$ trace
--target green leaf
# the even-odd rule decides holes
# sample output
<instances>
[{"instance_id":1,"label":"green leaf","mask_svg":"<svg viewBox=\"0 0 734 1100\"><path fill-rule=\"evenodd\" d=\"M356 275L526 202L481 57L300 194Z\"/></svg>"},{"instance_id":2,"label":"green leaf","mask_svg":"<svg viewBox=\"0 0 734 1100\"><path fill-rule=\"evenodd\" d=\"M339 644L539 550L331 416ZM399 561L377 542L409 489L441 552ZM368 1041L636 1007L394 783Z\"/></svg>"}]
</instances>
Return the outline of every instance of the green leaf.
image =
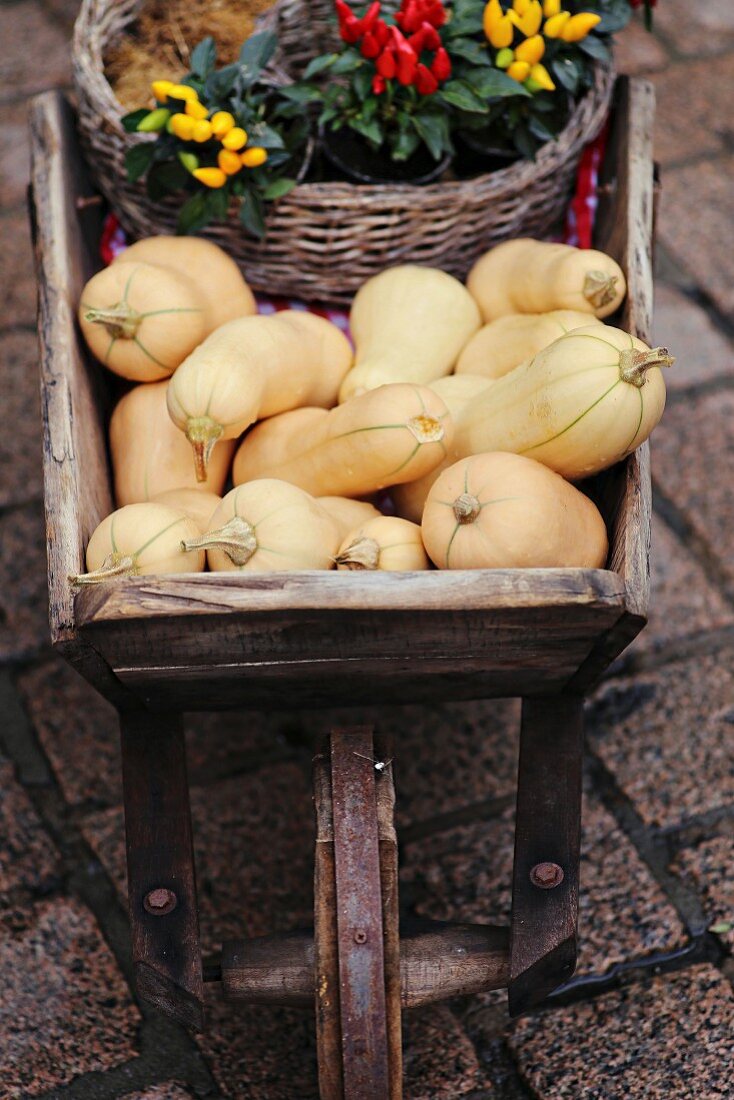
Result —
<instances>
[{"instance_id":1,"label":"green leaf","mask_svg":"<svg viewBox=\"0 0 734 1100\"><path fill-rule=\"evenodd\" d=\"M350 128L365 138L371 145L376 148L380 146L385 138L381 127L377 119L373 119L368 122L362 119L356 118L350 118L348 124Z\"/></svg>"},{"instance_id":2,"label":"green leaf","mask_svg":"<svg viewBox=\"0 0 734 1100\"><path fill-rule=\"evenodd\" d=\"M734 924L730 921L720 921L709 927L708 931L715 934L724 934L728 933L734 929Z\"/></svg>"},{"instance_id":3,"label":"green leaf","mask_svg":"<svg viewBox=\"0 0 734 1100\"><path fill-rule=\"evenodd\" d=\"M575 44L585 53L589 56L601 61L609 61L611 54L609 46L601 39L590 33L587 37Z\"/></svg>"},{"instance_id":4,"label":"green leaf","mask_svg":"<svg viewBox=\"0 0 734 1100\"><path fill-rule=\"evenodd\" d=\"M444 152L449 146L449 142L447 121L445 116L427 112L418 112L412 116L413 126L435 160L440 160Z\"/></svg>"},{"instance_id":5,"label":"green leaf","mask_svg":"<svg viewBox=\"0 0 734 1100\"><path fill-rule=\"evenodd\" d=\"M332 75L346 75L356 71L364 65L363 60L359 54L352 51L341 54L334 63L331 69Z\"/></svg>"},{"instance_id":6,"label":"green leaf","mask_svg":"<svg viewBox=\"0 0 734 1100\"><path fill-rule=\"evenodd\" d=\"M276 130L263 121L261 121L247 127L249 145L257 145L270 150L283 149L285 145L282 135Z\"/></svg>"},{"instance_id":7,"label":"green leaf","mask_svg":"<svg viewBox=\"0 0 734 1100\"><path fill-rule=\"evenodd\" d=\"M602 20L594 29L595 34L612 35L617 33L625 27L631 18L632 12L629 0L607 0L598 8L598 14L602 14Z\"/></svg>"},{"instance_id":8,"label":"green leaf","mask_svg":"<svg viewBox=\"0 0 734 1100\"><path fill-rule=\"evenodd\" d=\"M180 209L177 224L177 234L182 235L188 235L196 232L208 224L211 219L211 211L207 199L207 193L201 190L192 196Z\"/></svg>"},{"instance_id":9,"label":"green leaf","mask_svg":"<svg viewBox=\"0 0 734 1100\"><path fill-rule=\"evenodd\" d=\"M439 94L443 101L462 110L472 112L486 112L487 108L486 100L462 80L451 80L442 87Z\"/></svg>"},{"instance_id":10,"label":"green leaf","mask_svg":"<svg viewBox=\"0 0 734 1100\"><path fill-rule=\"evenodd\" d=\"M202 80L206 80L215 67L217 55L217 49L214 40L211 36L207 36L195 47L190 56L190 67L192 74Z\"/></svg>"},{"instance_id":11,"label":"green leaf","mask_svg":"<svg viewBox=\"0 0 734 1100\"><path fill-rule=\"evenodd\" d=\"M226 221L228 212L229 200L229 191L227 186L217 189L213 189L209 191L206 197L207 201L207 208L210 213L210 220Z\"/></svg>"},{"instance_id":12,"label":"green leaf","mask_svg":"<svg viewBox=\"0 0 734 1100\"><path fill-rule=\"evenodd\" d=\"M420 144L420 138L417 132L413 131L403 130L398 134L397 138L392 144L392 158L396 161L406 161L416 150Z\"/></svg>"},{"instance_id":13,"label":"green leaf","mask_svg":"<svg viewBox=\"0 0 734 1100\"><path fill-rule=\"evenodd\" d=\"M551 69L561 85L571 94L575 94L578 89L580 74L579 68L575 61L569 58L560 58L551 63Z\"/></svg>"},{"instance_id":14,"label":"green leaf","mask_svg":"<svg viewBox=\"0 0 734 1100\"><path fill-rule=\"evenodd\" d=\"M240 221L247 232L258 239L264 239L266 228L262 201L258 195L249 190L243 193L239 214Z\"/></svg>"},{"instance_id":15,"label":"green leaf","mask_svg":"<svg viewBox=\"0 0 734 1100\"><path fill-rule=\"evenodd\" d=\"M487 65L488 59L488 52L480 43L472 39L459 38L451 41L450 53L452 57L460 57L475 66L483 66Z\"/></svg>"},{"instance_id":16,"label":"green leaf","mask_svg":"<svg viewBox=\"0 0 734 1100\"><path fill-rule=\"evenodd\" d=\"M129 133L137 131L137 127L140 122L144 118L150 113L145 107L141 109L131 112L122 117L121 122L125 131Z\"/></svg>"},{"instance_id":17,"label":"green leaf","mask_svg":"<svg viewBox=\"0 0 734 1100\"><path fill-rule=\"evenodd\" d=\"M321 101L323 94L320 89L303 85L294 84L283 87L279 93L286 98L296 103L304 104Z\"/></svg>"},{"instance_id":18,"label":"green leaf","mask_svg":"<svg viewBox=\"0 0 734 1100\"><path fill-rule=\"evenodd\" d=\"M253 83L259 76L273 56L277 47L277 37L275 33L270 31L266 31L254 35L247 39L241 49L239 57L239 66L240 74L245 85Z\"/></svg>"},{"instance_id":19,"label":"green leaf","mask_svg":"<svg viewBox=\"0 0 734 1100\"><path fill-rule=\"evenodd\" d=\"M267 186L264 192L264 198L268 201L273 201L282 197L290 192L296 186L297 180L286 177L281 178L274 180Z\"/></svg>"},{"instance_id":20,"label":"green leaf","mask_svg":"<svg viewBox=\"0 0 734 1100\"><path fill-rule=\"evenodd\" d=\"M235 81L239 73L239 66L235 64L230 64L217 71L211 73L207 79L206 88L206 98L207 102L219 103L229 95L234 87Z\"/></svg>"},{"instance_id":21,"label":"green leaf","mask_svg":"<svg viewBox=\"0 0 734 1100\"><path fill-rule=\"evenodd\" d=\"M364 66L355 73L353 80L353 88L358 100L364 103L370 96L372 80L372 75L368 66Z\"/></svg>"},{"instance_id":22,"label":"green leaf","mask_svg":"<svg viewBox=\"0 0 734 1100\"><path fill-rule=\"evenodd\" d=\"M147 194L155 201L159 201L168 194L181 190L189 181L190 175L182 164L177 160L155 164L149 169L146 181Z\"/></svg>"},{"instance_id":23,"label":"green leaf","mask_svg":"<svg viewBox=\"0 0 734 1100\"><path fill-rule=\"evenodd\" d=\"M558 135L553 132L537 117L531 116L528 121L528 127L531 133L543 143L555 140Z\"/></svg>"},{"instance_id":24,"label":"green leaf","mask_svg":"<svg viewBox=\"0 0 734 1100\"><path fill-rule=\"evenodd\" d=\"M527 159L534 160L537 150L537 143L532 137L528 130L518 126L513 132L512 138L515 145L519 152Z\"/></svg>"},{"instance_id":25,"label":"green leaf","mask_svg":"<svg viewBox=\"0 0 734 1100\"><path fill-rule=\"evenodd\" d=\"M464 79L474 90L481 97L494 100L503 98L520 96L528 98L529 94L523 85L514 80L501 70L491 67L484 67L480 69L473 68L464 73Z\"/></svg>"},{"instance_id":26,"label":"green leaf","mask_svg":"<svg viewBox=\"0 0 734 1100\"><path fill-rule=\"evenodd\" d=\"M324 55L314 58L310 61L303 73L301 79L308 80L333 65L336 61L339 55L333 52L332 54Z\"/></svg>"},{"instance_id":27,"label":"green leaf","mask_svg":"<svg viewBox=\"0 0 734 1100\"><path fill-rule=\"evenodd\" d=\"M148 170L154 158L156 147L154 141L137 144L129 149L125 155L125 164L129 182L135 182L143 176Z\"/></svg>"}]
</instances>

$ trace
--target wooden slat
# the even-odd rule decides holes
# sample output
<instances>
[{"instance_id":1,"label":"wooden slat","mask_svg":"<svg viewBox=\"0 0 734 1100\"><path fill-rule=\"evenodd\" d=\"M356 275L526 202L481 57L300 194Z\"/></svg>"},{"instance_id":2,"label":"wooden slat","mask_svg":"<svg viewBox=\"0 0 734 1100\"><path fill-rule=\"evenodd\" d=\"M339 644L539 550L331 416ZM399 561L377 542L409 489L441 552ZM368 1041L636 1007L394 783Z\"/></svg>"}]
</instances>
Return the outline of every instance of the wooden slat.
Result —
<instances>
[{"instance_id":1,"label":"wooden slat","mask_svg":"<svg viewBox=\"0 0 734 1100\"><path fill-rule=\"evenodd\" d=\"M582 698L568 695L523 701L513 876L510 954L509 1009L515 1016L533 1007L573 973L576 957L583 737ZM563 882L551 889L542 889L531 882L531 869L541 863L556 863L563 871Z\"/></svg>"},{"instance_id":2,"label":"wooden slat","mask_svg":"<svg viewBox=\"0 0 734 1100\"><path fill-rule=\"evenodd\" d=\"M122 759L128 874L128 891L134 970L138 994L169 1016L195 1029L203 1027L203 982L189 797L181 714L151 715L143 711L121 712ZM145 898L155 890L171 891L175 896L175 907L165 915L153 915L146 907Z\"/></svg>"},{"instance_id":3,"label":"wooden slat","mask_svg":"<svg viewBox=\"0 0 734 1100\"><path fill-rule=\"evenodd\" d=\"M319 1089L320 1100L344 1100L342 1066L337 932L336 921L336 894L332 794L328 740L315 757L313 770L316 831L314 889L314 963L312 989L315 993L316 1036L317 1044Z\"/></svg>"}]
</instances>

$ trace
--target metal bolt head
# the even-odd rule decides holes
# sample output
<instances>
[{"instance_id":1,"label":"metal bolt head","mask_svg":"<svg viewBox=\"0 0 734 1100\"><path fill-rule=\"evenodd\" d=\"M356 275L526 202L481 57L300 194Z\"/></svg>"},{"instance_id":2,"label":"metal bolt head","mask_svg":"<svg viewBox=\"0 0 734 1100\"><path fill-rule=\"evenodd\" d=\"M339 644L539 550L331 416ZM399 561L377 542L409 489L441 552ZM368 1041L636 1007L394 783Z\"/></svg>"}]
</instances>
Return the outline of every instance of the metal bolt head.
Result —
<instances>
[{"instance_id":1,"label":"metal bolt head","mask_svg":"<svg viewBox=\"0 0 734 1100\"><path fill-rule=\"evenodd\" d=\"M157 916L167 915L177 906L177 898L174 892L166 888L156 888L148 893L143 900L143 905L146 911L152 915Z\"/></svg>"},{"instance_id":2,"label":"metal bolt head","mask_svg":"<svg viewBox=\"0 0 734 1100\"><path fill-rule=\"evenodd\" d=\"M530 872L530 879L533 885L542 889L551 889L557 887L564 880L564 871L558 864L551 862L542 862L534 866Z\"/></svg>"},{"instance_id":3,"label":"metal bolt head","mask_svg":"<svg viewBox=\"0 0 734 1100\"><path fill-rule=\"evenodd\" d=\"M354 942L358 944L362 944L366 943L368 937L366 932L362 929L357 929L354 934Z\"/></svg>"}]
</instances>

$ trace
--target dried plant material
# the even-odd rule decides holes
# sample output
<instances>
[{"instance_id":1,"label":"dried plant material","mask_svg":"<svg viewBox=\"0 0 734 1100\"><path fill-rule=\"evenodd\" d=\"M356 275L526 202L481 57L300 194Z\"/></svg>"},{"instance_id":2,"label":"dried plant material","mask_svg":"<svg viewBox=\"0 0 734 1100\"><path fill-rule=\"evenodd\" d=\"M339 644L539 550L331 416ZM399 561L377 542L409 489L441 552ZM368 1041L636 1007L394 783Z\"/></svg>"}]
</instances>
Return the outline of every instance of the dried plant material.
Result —
<instances>
[{"instance_id":1,"label":"dried plant material","mask_svg":"<svg viewBox=\"0 0 734 1100\"><path fill-rule=\"evenodd\" d=\"M130 110L152 102L150 86L152 78L179 81L189 70L190 52L200 40L209 35L216 40L219 64L224 65L236 60L243 42L253 33L257 17L271 6L274 0L211 0L197 5L187 0L145 0L137 18L127 29L127 33L110 46L105 57L105 73L120 103Z\"/></svg>"}]
</instances>

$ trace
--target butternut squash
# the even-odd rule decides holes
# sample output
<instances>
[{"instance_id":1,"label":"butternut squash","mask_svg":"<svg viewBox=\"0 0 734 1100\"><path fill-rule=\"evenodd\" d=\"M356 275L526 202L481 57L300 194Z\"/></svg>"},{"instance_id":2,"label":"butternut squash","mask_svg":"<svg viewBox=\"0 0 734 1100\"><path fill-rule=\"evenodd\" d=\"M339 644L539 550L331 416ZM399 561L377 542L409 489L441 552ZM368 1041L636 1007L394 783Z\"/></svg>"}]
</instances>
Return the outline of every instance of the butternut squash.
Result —
<instances>
[{"instance_id":1,"label":"butternut squash","mask_svg":"<svg viewBox=\"0 0 734 1100\"><path fill-rule=\"evenodd\" d=\"M328 512L337 527L340 541L344 540L346 536L361 525L382 515L375 506L368 502L339 496L323 496L317 498L319 505Z\"/></svg>"},{"instance_id":2,"label":"butternut squash","mask_svg":"<svg viewBox=\"0 0 734 1100\"><path fill-rule=\"evenodd\" d=\"M329 406L335 403L340 383L351 363L352 353L348 340L337 327L321 317L302 311L284 311L273 315L240 318L217 329L182 363L169 383L167 398L170 417L192 445L197 479L205 480L208 462L217 441L236 438L257 419L302 406Z\"/></svg>"},{"instance_id":3,"label":"butternut squash","mask_svg":"<svg viewBox=\"0 0 734 1100\"><path fill-rule=\"evenodd\" d=\"M434 564L443 569L537 568L567 567L600 568L606 563L608 544L604 521L593 503L577 489L539 462L513 454L497 452L475 455L459 461L441 474L428 495L422 521L422 534L426 550Z\"/></svg>"},{"instance_id":4,"label":"butternut squash","mask_svg":"<svg viewBox=\"0 0 734 1100\"><path fill-rule=\"evenodd\" d=\"M353 570L410 571L431 568L423 544L420 526L403 519L392 516L378 516L349 533L341 544L335 558L338 570Z\"/></svg>"},{"instance_id":5,"label":"butternut squash","mask_svg":"<svg viewBox=\"0 0 734 1100\"><path fill-rule=\"evenodd\" d=\"M187 551L206 549L208 565L212 571L234 571L261 572L333 568L335 552L339 542L338 528L327 512L307 493L293 485L274 479L261 479L235 488L226 495L211 519L209 530L203 535L187 539L183 545Z\"/></svg>"},{"instance_id":6,"label":"butternut squash","mask_svg":"<svg viewBox=\"0 0 734 1100\"><path fill-rule=\"evenodd\" d=\"M557 310L542 314L509 314L498 318L480 329L465 347L460 356L455 368L457 377L466 374L494 379L501 377L557 339L565 333L579 327L585 327L597 320L593 315L575 310Z\"/></svg>"},{"instance_id":7,"label":"butternut squash","mask_svg":"<svg viewBox=\"0 0 734 1100\"><path fill-rule=\"evenodd\" d=\"M478 395L487 391L491 383L490 379L468 374L445 376L430 383L429 387L442 398L454 423L458 421L463 413ZM446 455L441 463L422 477L393 487L390 494L398 515L416 523L420 523L426 498L431 487L441 472L452 464L457 458L452 452Z\"/></svg>"},{"instance_id":8,"label":"butternut squash","mask_svg":"<svg viewBox=\"0 0 734 1100\"><path fill-rule=\"evenodd\" d=\"M206 311L201 295L191 278L171 269L145 263L124 263L119 261L100 271L89 280L82 291L78 314L82 334L92 354L109 370L129 380L148 382L166 379L208 334Z\"/></svg>"},{"instance_id":9,"label":"butternut squash","mask_svg":"<svg viewBox=\"0 0 734 1100\"><path fill-rule=\"evenodd\" d=\"M116 502L120 506L147 501L167 490L197 488L221 495L228 475L235 444L234 439L223 442L213 455L207 471L207 481L198 483L192 462L190 445L169 417L166 404L167 382L136 386L120 399L111 417L109 434Z\"/></svg>"},{"instance_id":10,"label":"butternut squash","mask_svg":"<svg viewBox=\"0 0 734 1100\"><path fill-rule=\"evenodd\" d=\"M194 521L202 534L208 530L210 520L213 514L221 503L222 498L218 495L199 488L178 488L167 490L155 495L152 499L152 503L160 503L177 509L183 512Z\"/></svg>"},{"instance_id":11,"label":"butternut squash","mask_svg":"<svg viewBox=\"0 0 734 1100\"><path fill-rule=\"evenodd\" d=\"M462 348L482 323L479 312L471 296L459 281L440 270L412 265L402 265L385 270L366 282L357 293L350 312L350 327L355 346L355 364L342 383L339 395L339 402L387 383L408 382L423 384L450 373Z\"/></svg>"},{"instance_id":12,"label":"butternut squash","mask_svg":"<svg viewBox=\"0 0 734 1100\"><path fill-rule=\"evenodd\" d=\"M69 578L73 585L87 585L100 583L115 577L148 574L161 574L199 572L204 568L205 556L201 550L182 551L182 540L197 537L200 532L195 522L180 510L158 503L140 503L126 506L113 512L100 523L91 536L86 551L87 572Z\"/></svg>"},{"instance_id":13,"label":"butternut squash","mask_svg":"<svg viewBox=\"0 0 734 1100\"><path fill-rule=\"evenodd\" d=\"M206 323L207 333L236 318L257 313L257 306L254 296L234 260L217 245L200 237L162 235L143 239L129 246L115 262L145 262L167 267L194 279L206 306Z\"/></svg>"},{"instance_id":14,"label":"butternut squash","mask_svg":"<svg viewBox=\"0 0 734 1100\"><path fill-rule=\"evenodd\" d=\"M521 238L497 245L478 260L468 274L467 287L478 304L485 322L490 322L505 314L522 313L543 313L555 310L576 310L603 318L613 313L621 303L627 290L624 275L616 261L600 251L578 249L568 245Z\"/></svg>"},{"instance_id":15,"label":"butternut squash","mask_svg":"<svg viewBox=\"0 0 734 1100\"><path fill-rule=\"evenodd\" d=\"M382 488L420 477L439 464L451 445L453 426L444 402L428 388L394 383L355 397L333 409L306 435L301 431L300 420L294 413L285 413L256 426L243 441L235 457L233 479L236 485L261 477L279 478L297 485L316 496L365 496ZM278 449L286 447L291 457L284 461L271 461L271 437ZM298 439L298 447L284 444L283 436L292 431Z\"/></svg>"},{"instance_id":16,"label":"butternut squash","mask_svg":"<svg viewBox=\"0 0 734 1100\"><path fill-rule=\"evenodd\" d=\"M488 451L507 451L535 458L572 481L586 477L619 462L646 440L662 415L665 403L665 385L660 367L670 367L674 361L665 348L649 349L643 342L616 328L592 326L569 332L510 373L493 382L487 393L479 396L458 421L453 451L462 457Z\"/></svg>"}]
</instances>

